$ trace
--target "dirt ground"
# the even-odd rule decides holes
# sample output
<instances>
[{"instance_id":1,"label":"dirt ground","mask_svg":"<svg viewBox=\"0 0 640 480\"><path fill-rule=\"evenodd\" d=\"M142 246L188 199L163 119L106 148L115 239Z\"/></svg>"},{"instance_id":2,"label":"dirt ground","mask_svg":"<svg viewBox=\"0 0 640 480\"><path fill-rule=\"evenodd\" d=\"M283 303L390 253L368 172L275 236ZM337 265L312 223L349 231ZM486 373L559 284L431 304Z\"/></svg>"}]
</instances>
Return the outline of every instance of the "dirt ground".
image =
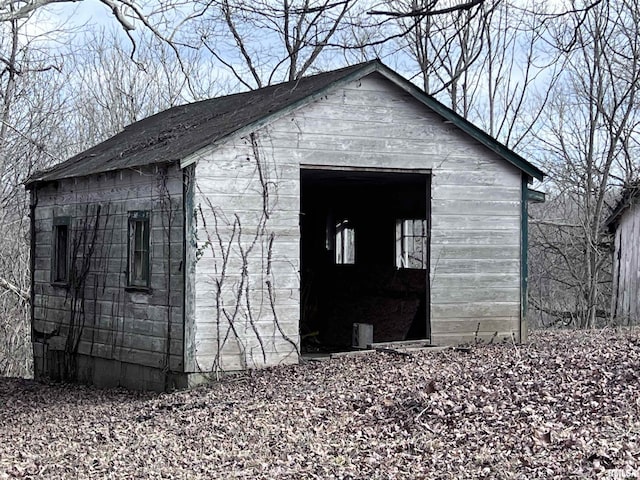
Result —
<instances>
[{"instance_id":1,"label":"dirt ground","mask_svg":"<svg viewBox=\"0 0 640 480\"><path fill-rule=\"evenodd\" d=\"M186 392L151 394L65 385L45 385L18 379L0 379L0 478L259 478L290 479L313 478L375 479L402 478L546 478L640 478L640 331L603 331L583 332L536 332L528 345L505 344L473 347L470 351L415 352L407 356L381 352L259 371Z\"/></svg>"}]
</instances>

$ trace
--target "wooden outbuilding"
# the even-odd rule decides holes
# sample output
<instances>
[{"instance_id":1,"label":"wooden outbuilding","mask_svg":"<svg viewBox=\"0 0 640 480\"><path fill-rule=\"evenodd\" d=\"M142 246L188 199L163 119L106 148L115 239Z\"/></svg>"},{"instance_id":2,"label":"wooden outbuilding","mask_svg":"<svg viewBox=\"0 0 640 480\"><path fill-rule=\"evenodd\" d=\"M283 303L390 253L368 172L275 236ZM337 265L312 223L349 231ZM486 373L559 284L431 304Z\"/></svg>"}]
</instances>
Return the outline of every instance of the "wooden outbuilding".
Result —
<instances>
[{"instance_id":1,"label":"wooden outbuilding","mask_svg":"<svg viewBox=\"0 0 640 480\"><path fill-rule=\"evenodd\" d=\"M298 362L303 352L345 350L362 343L423 339L439 345L495 339L526 341L528 183L544 177L540 170L376 60L266 88L175 107L128 126L121 133L29 180L32 226L32 328L36 376L157 390L184 387L224 372Z\"/></svg>"},{"instance_id":2,"label":"wooden outbuilding","mask_svg":"<svg viewBox=\"0 0 640 480\"><path fill-rule=\"evenodd\" d=\"M640 320L640 188L640 182L632 182L623 189L621 196L605 224L614 237L611 315L617 323L628 325L637 325Z\"/></svg>"}]
</instances>

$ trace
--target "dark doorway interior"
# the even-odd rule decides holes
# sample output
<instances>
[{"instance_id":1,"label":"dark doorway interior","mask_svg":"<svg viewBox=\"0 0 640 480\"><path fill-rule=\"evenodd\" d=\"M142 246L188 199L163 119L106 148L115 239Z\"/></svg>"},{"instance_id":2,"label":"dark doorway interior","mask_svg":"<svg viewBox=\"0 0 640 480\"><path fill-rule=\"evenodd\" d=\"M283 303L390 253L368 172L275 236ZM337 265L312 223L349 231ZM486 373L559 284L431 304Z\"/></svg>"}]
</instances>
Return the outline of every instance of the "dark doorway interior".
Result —
<instances>
[{"instance_id":1,"label":"dark doorway interior","mask_svg":"<svg viewBox=\"0 0 640 480\"><path fill-rule=\"evenodd\" d=\"M303 351L343 351L352 348L353 323L373 324L373 342L386 342L429 338L428 299L429 219L430 175L422 173L412 173L301 169L301 241L302 293L301 330Z\"/></svg>"}]
</instances>

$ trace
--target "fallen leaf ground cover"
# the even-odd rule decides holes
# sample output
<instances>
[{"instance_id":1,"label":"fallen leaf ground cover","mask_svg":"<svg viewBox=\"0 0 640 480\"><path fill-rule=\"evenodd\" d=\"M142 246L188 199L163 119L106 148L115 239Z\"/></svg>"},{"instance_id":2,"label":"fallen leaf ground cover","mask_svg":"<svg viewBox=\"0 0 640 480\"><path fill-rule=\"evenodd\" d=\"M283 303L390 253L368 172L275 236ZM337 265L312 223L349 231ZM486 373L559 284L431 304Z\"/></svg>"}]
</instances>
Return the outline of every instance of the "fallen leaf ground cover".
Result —
<instances>
[{"instance_id":1,"label":"fallen leaf ground cover","mask_svg":"<svg viewBox=\"0 0 640 480\"><path fill-rule=\"evenodd\" d=\"M0 478L354 478L490 478L494 479L575 478L640 478L640 331L603 330L586 332L560 331L535 332L526 346L510 344L474 346L469 351L413 352L408 356L382 352L258 371L188 391L160 395L59 384L46 385L20 379L0 379Z\"/></svg>"}]
</instances>

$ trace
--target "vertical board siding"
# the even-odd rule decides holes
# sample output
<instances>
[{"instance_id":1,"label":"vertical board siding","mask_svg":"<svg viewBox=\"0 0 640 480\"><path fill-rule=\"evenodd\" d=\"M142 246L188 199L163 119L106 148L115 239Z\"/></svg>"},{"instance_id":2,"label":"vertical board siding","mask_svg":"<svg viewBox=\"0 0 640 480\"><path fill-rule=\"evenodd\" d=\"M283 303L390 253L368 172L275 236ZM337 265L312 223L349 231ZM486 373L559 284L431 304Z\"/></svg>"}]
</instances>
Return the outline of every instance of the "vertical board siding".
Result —
<instances>
[{"instance_id":1,"label":"vertical board siding","mask_svg":"<svg viewBox=\"0 0 640 480\"><path fill-rule=\"evenodd\" d=\"M273 316L266 291L265 256L268 236L274 235L272 258L284 264L280 272L271 279L277 292L276 311L281 326L286 324L286 337L298 345L299 299L299 221L300 167L428 170L432 173L431 210L431 326L433 343L454 343L485 338L519 336L521 308L520 261L521 183L522 173L378 75L374 73L289 114L259 130L253 137L246 137L200 153L196 169L197 186L195 198L196 222L195 231L201 256L196 265L195 357L200 368L242 368L293 360L294 347L274 328L256 358L253 322L269 324ZM251 311L243 301L232 304L243 275L237 260L255 234L266 204L270 216L265 229L261 232L246 265L252 288ZM255 155L257 151L268 176L269 195L266 201ZM232 318L239 328L231 328L227 319Z\"/></svg>"},{"instance_id":2,"label":"vertical board siding","mask_svg":"<svg viewBox=\"0 0 640 480\"><path fill-rule=\"evenodd\" d=\"M620 259L621 254L620 249L620 240L621 232L619 224L615 230L614 239L614 254L612 265L613 269L612 274L612 291L611 306L612 318L617 318L619 314L618 309L619 309L620 283L621 270Z\"/></svg>"},{"instance_id":3,"label":"vertical board siding","mask_svg":"<svg viewBox=\"0 0 640 480\"><path fill-rule=\"evenodd\" d=\"M76 354L177 372L183 371L183 248L182 173L178 167L161 168L151 167L138 172L124 171L48 183L36 188L37 204L35 209L34 334L34 341L43 343L48 350L61 350L72 357ZM150 210L150 291L127 291L128 212L133 210ZM68 216L71 220L70 231L74 254L75 276L82 276L82 270L87 270L77 288L51 285L52 230L54 217Z\"/></svg>"},{"instance_id":4,"label":"vertical board siding","mask_svg":"<svg viewBox=\"0 0 640 480\"><path fill-rule=\"evenodd\" d=\"M612 307L612 315L622 324L637 324L640 319L640 300L637 294L640 283L640 245L638 241L640 237L640 207L634 203L622 216L616 228L614 248L614 259Z\"/></svg>"}]
</instances>

